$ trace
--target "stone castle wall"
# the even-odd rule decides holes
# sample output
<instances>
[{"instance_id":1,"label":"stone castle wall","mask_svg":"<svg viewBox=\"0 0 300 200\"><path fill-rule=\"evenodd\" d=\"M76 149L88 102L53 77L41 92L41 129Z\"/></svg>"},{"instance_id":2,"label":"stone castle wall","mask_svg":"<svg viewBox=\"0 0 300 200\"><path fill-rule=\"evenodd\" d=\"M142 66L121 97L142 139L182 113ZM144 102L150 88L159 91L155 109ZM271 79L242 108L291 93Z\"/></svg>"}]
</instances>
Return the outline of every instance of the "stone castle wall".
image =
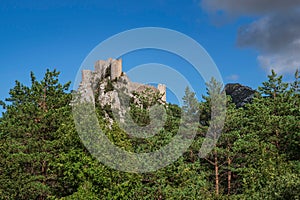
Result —
<instances>
[{"instance_id":1,"label":"stone castle wall","mask_svg":"<svg viewBox=\"0 0 300 200\"><path fill-rule=\"evenodd\" d=\"M162 100L165 101L166 101L166 85L162 84L158 84L157 88L158 88L160 94L162 94Z\"/></svg>"},{"instance_id":2,"label":"stone castle wall","mask_svg":"<svg viewBox=\"0 0 300 200\"><path fill-rule=\"evenodd\" d=\"M103 79L106 73L106 72L110 66L111 60L111 59L106 60L108 61L100 60L96 61L94 68L95 68L95 74L96 78L95 76L96 80L98 77L101 81Z\"/></svg>"},{"instance_id":3,"label":"stone castle wall","mask_svg":"<svg viewBox=\"0 0 300 200\"><path fill-rule=\"evenodd\" d=\"M120 77L122 73L122 60L120 59L118 60L113 60L113 62L111 62L111 80L115 80L113 79Z\"/></svg>"},{"instance_id":4,"label":"stone castle wall","mask_svg":"<svg viewBox=\"0 0 300 200\"><path fill-rule=\"evenodd\" d=\"M87 83L91 81L92 79L92 71L90 70L82 70L82 83Z\"/></svg>"},{"instance_id":5,"label":"stone castle wall","mask_svg":"<svg viewBox=\"0 0 300 200\"><path fill-rule=\"evenodd\" d=\"M92 88L93 72L90 70L82 70L82 80L80 86L78 90L79 90L83 101L92 102L94 102L94 94Z\"/></svg>"},{"instance_id":6,"label":"stone castle wall","mask_svg":"<svg viewBox=\"0 0 300 200\"><path fill-rule=\"evenodd\" d=\"M161 100L165 102L166 102L166 85L162 84L158 84L157 88L154 87L149 85L145 85L140 83L131 82L124 72L124 74L122 74L122 59L117 60L115 59L109 58L109 59L105 61L103 60L99 60L96 62L94 67L95 69L94 71L88 70L82 70L82 79L80 87L81 92L83 95L85 99L93 97L93 93L92 89L94 85L99 80L101 81L107 78L111 80L116 80L114 79L119 78L125 82L126 82L126 86L129 91L132 92L136 90L141 90L147 88L149 88L158 91L162 96ZM117 84L118 82L114 83Z\"/></svg>"},{"instance_id":7,"label":"stone castle wall","mask_svg":"<svg viewBox=\"0 0 300 200\"><path fill-rule=\"evenodd\" d=\"M100 60L96 61L95 66L95 78L99 78L100 80L104 79L107 74L107 71L110 71L110 79L113 80L116 78L120 77L122 73L122 61L121 59L117 60L110 58L109 59L105 61L106 60Z\"/></svg>"}]
</instances>

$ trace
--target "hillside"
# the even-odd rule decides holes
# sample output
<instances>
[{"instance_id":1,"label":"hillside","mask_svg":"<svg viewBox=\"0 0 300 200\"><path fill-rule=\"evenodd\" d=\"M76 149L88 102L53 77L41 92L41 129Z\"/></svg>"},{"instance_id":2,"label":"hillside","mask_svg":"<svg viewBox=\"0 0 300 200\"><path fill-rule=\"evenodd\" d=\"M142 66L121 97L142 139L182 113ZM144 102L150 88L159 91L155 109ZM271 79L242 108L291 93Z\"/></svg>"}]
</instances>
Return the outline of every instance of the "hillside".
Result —
<instances>
[{"instance_id":1,"label":"hillside","mask_svg":"<svg viewBox=\"0 0 300 200\"><path fill-rule=\"evenodd\" d=\"M5 110L0 120L0 199L201 199L300 199L300 159L299 155L300 119L299 75L296 71L294 81L286 82L273 71L263 83L255 91L247 87L235 84L225 86L225 90L232 100L227 102L226 118L222 134L212 151L204 158L197 156L211 122L211 91L224 92L223 86L212 79L207 85L208 92L200 103L195 98L195 94L186 88L183 107L167 103L163 87L158 89L154 87L131 82L129 78L120 69L120 61L109 60L96 63L95 71L83 71L82 81L79 90L77 102L86 102L94 104L99 126L111 143L130 153L141 153L154 152L169 144L179 131L184 113L199 110L199 122L196 127L196 135L190 147L174 162L158 170L145 173L132 173L116 170L98 161L93 152L89 152L79 136L74 121L72 110L74 99L68 91L70 83L59 83L59 72L47 70L43 79L39 81L31 72L31 85L27 86L17 81L5 102L0 102ZM127 133L119 124L115 116L119 115L125 124L130 125L137 124L142 127L151 127L150 108L156 104L162 106L166 113L163 126L156 130L156 134L148 137L139 138ZM127 114L134 119L133 124L127 123ZM181 138L184 142L190 135L181 134ZM181 132L190 128L186 124ZM106 155L112 159L117 155ZM99 139L96 134L91 139ZM89 127L82 128L89 131ZM121 98L120 93L126 96Z\"/></svg>"}]
</instances>

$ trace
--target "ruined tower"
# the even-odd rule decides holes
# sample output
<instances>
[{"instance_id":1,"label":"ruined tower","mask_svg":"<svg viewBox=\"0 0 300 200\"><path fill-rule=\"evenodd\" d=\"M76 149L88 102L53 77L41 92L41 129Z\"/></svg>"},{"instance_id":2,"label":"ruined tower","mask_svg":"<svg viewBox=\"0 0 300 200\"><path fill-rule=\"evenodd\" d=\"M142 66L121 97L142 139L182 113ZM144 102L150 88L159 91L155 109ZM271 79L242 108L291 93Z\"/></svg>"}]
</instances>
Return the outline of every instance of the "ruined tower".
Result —
<instances>
[{"instance_id":1,"label":"ruined tower","mask_svg":"<svg viewBox=\"0 0 300 200\"><path fill-rule=\"evenodd\" d=\"M99 98L100 98L104 95L103 99L111 99L118 95L116 91L104 92L105 84L105 80L110 79L113 83L115 88L126 87L129 92L134 92L135 90L140 92L149 89L154 92L158 92L162 95L161 100L166 103L166 85L162 84L158 84L157 88L149 85L145 85L140 83L131 82L125 73L122 75L122 59L114 59L110 58L107 60L97 60L94 67L95 69L94 71L88 70L82 70L82 80L79 89L84 99L88 100L89 99L93 99L94 95L92 89L95 88L96 84L101 83L100 89L102 92ZM116 78L122 81L114 81ZM107 100L100 100L103 102L107 102Z\"/></svg>"},{"instance_id":2,"label":"ruined tower","mask_svg":"<svg viewBox=\"0 0 300 200\"><path fill-rule=\"evenodd\" d=\"M113 60L111 63L111 80L115 80L113 79L120 77L122 73L122 59L118 59L120 60Z\"/></svg>"},{"instance_id":3,"label":"ruined tower","mask_svg":"<svg viewBox=\"0 0 300 200\"><path fill-rule=\"evenodd\" d=\"M166 101L166 85L162 84L158 84L157 89L158 87L159 93L163 95L162 98L163 101Z\"/></svg>"},{"instance_id":4,"label":"ruined tower","mask_svg":"<svg viewBox=\"0 0 300 200\"><path fill-rule=\"evenodd\" d=\"M109 71L110 64L112 59L111 58L106 61L104 60L100 60L96 61L94 68L95 68L95 73L97 79L98 77L101 81L104 77L105 79L105 76L108 69Z\"/></svg>"},{"instance_id":5,"label":"ruined tower","mask_svg":"<svg viewBox=\"0 0 300 200\"><path fill-rule=\"evenodd\" d=\"M82 100L90 102L94 102L94 94L92 88L92 82L93 72L90 70L82 70L82 80L80 84L79 90L82 96Z\"/></svg>"},{"instance_id":6,"label":"ruined tower","mask_svg":"<svg viewBox=\"0 0 300 200\"><path fill-rule=\"evenodd\" d=\"M100 60L96 61L95 66L95 73L96 77L102 80L108 76L109 75L111 80L113 80L116 78L120 77L122 73L122 61L121 59L117 60L110 58L107 60Z\"/></svg>"},{"instance_id":7,"label":"ruined tower","mask_svg":"<svg viewBox=\"0 0 300 200\"><path fill-rule=\"evenodd\" d=\"M90 70L82 70L82 82L83 84L87 83L91 81L92 73L92 71Z\"/></svg>"}]
</instances>

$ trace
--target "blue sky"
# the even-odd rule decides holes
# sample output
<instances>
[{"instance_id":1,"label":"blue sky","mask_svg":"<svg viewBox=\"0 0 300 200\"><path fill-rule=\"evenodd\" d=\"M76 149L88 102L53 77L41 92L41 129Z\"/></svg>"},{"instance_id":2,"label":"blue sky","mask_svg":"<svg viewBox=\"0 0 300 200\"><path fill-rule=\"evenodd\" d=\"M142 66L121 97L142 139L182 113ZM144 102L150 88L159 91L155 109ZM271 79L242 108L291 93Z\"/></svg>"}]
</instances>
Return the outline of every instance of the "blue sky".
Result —
<instances>
[{"instance_id":1,"label":"blue sky","mask_svg":"<svg viewBox=\"0 0 300 200\"><path fill-rule=\"evenodd\" d=\"M271 52L264 51L258 45L246 44L239 45L240 36L238 35L241 28L247 26L252 29L251 24L259 21L262 14L249 11L256 14L245 15L238 13L233 16L225 16L223 12L236 12L229 9L225 6L220 7L196 0L174 1L169 0L135 1L94 1L38 1L31 0L17 1L0 1L0 65L1 69L0 90L0 99L4 100L8 95L9 89L14 86L14 81L18 80L28 85L30 71L34 71L38 78L42 77L47 68L61 70L61 82L74 81L78 69L84 59L93 48L101 42L114 34L134 28L147 27L162 27L172 29L186 34L201 44L213 59L218 67L225 82L238 82L256 88L262 81L266 80L266 74L268 70L260 65L258 58L260 54L267 55ZM146 62L160 62L164 64L164 59L169 60L164 55L158 56L159 52L145 51L123 57L124 69L129 70L134 65ZM199 82L199 90L203 91L203 84Z\"/></svg>"}]
</instances>

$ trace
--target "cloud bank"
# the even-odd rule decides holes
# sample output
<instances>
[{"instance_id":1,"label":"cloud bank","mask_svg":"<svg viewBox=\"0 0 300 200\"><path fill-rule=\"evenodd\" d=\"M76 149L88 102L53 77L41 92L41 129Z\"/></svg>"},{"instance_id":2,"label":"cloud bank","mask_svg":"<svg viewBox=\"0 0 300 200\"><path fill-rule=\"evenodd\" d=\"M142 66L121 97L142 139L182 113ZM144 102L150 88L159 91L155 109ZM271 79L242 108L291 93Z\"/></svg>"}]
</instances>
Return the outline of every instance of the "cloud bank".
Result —
<instances>
[{"instance_id":1,"label":"cloud bank","mask_svg":"<svg viewBox=\"0 0 300 200\"><path fill-rule=\"evenodd\" d=\"M201 6L205 9L211 12L222 11L223 11L229 14L248 15L253 15L271 13L276 12L289 11L292 7L292 9L300 5L299 0L202 0L201 2Z\"/></svg>"},{"instance_id":2,"label":"cloud bank","mask_svg":"<svg viewBox=\"0 0 300 200\"><path fill-rule=\"evenodd\" d=\"M202 0L201 4L203 8L212 13L216 13L220 10L229 16L259 16L257 20L250 24L244 25L238 29L237 44L240 47L249 47L257 49L260 54L257 59L261 66L268 70L273 69L278 72L285 73L291 73L300 68L300 0L243 0Z\"/></svg>"}]
</instances>

